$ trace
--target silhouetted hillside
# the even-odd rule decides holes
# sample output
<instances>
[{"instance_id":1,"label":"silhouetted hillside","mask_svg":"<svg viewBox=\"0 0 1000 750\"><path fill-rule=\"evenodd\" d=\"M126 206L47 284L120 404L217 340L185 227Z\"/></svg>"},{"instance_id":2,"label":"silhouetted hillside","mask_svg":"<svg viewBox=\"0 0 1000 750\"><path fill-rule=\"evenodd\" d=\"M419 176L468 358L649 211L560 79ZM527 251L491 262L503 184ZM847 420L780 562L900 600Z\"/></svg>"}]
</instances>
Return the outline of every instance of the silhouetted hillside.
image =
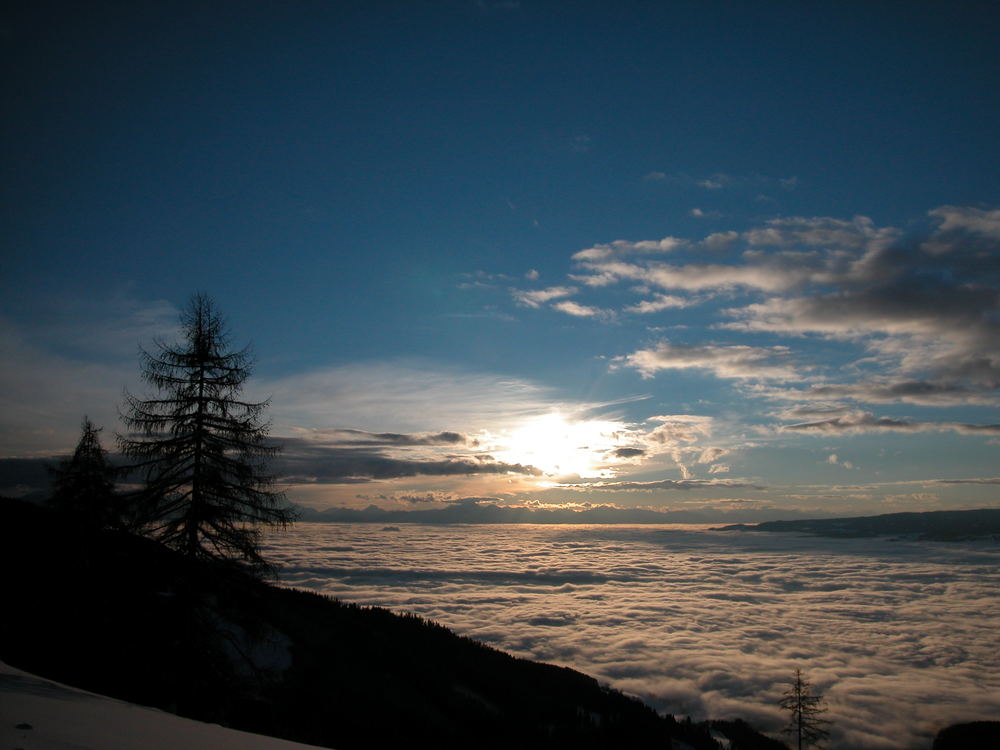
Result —
<instances>
[{"instance_id":1,"label":"silhouetted hillside","mask_svg":"<svg viewBox=\"0 0 1000 750\"><path fill-rule=\"evenodd\" d=\"M1000 538L1000 508L958 511L907 512L864 517L804 520L769 521L751 525L743 524L725 526L715 530L794 532L832 537L908 536L923 540L956 541L986 538Z\"/></svg>"},{"instance_id":2,"label":"silhouetted hillside","mask_svg":"<svg viewBox=\"0 0 1000 750\"><path fill-rule=\"evenodd\" d=\"M932 750L996 750L1000 745L1000 721L980 721L953 725L940 731L935 738Z\"/></svg>"},{"instance_id":3,"label":"silhouetted hillside","mask_svg":"<svg viewBox=\"0 0 1000 750\"><path fill-rule=\"evenodd\" d=\"M341 749L416 746L447 748L663 748L675 740L693 748L717 748L707 725L675 721L577 671L513 657L414 616L401 616L382 609L347 605L316 594L272 586L247 576L236 567L185 560L153 541L107 531L86 539L41 507L3 499L0 550L5 568L7 616L0 620L0 658L13 665L82 688L228 726ZM738 722L733 730L732 748L776 748L781 746Z\"/></svg>"}]
</instances>

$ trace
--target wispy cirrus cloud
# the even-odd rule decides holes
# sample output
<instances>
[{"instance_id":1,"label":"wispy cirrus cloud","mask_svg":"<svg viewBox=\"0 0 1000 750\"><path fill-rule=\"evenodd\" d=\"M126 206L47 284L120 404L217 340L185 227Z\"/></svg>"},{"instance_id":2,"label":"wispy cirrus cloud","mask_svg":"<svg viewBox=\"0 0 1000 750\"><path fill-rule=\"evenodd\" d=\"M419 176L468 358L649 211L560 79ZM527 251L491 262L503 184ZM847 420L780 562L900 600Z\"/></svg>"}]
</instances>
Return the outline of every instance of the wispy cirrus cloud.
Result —
<instances>
[{"instance_id":1,"label":"wispy cirrus cloud","mask_svg":"<svg viewBox=\"0 0 1000 750\"><path fill-rule=\"evenodd\" d=\"M552 305L552 309L565 313L574 317L591 318L600 318L611 317L613 312L597 307L583 305L571 300L563 300Z\"/></svg>"},{"instance_id":2,"label":"wispy cirrus cloud","mask_svg":"<svg viewBox=\"0 0 1000 750\"><path fill-rule=\"evenodd\" d=\"M691 479L667 479L663 480L575 483L560 484L559 488L586 491L639 492L649 492L663 490L677 490L682 491L711 488L736 489L767 490L766 486L733 479Z\"/></svg>"},{"instance_id":3,"label":"wispy cirrus cloud","mask_svg":"<svg viewBox=\"0 0 1000 750\"><path fill-rule=\"evenodd\" d=\"M851 411L824 419L781 426L781 431L790 432L830 434L831 433L845 433L852 434L868 432L953 432L969 435L1000 435L1000 424L983 424L956 422L925 422L885 417L878 417L869 412Z\"/></svg>"},{"instance_id":4,"label":"wispy cirrus cloud","mask_svg":"<svg viewBox=\"0 0 1000 750\"><path fill-rule=\"evenodd\" d=\"M553 300L571 296L577 292L576 288L568 286L555 286L536 290L526 290L512 289L511 293L513 297L519 304L536 309L540 307L544 304Z\"/></svg>"},{"instance_id":5,"label":"wispy cirrus cloud","mask_svg":"<svg viewBox=\"0 0 1000 750\"><path fill-rule=\"evenodd\" d=\"M846 400L867 403L907 403L925 406L938 406L942 407L966 404L998 405L998 399L994 386L983 386L951 381L933 381L882 377L877 379L846 383L815 384L803 389L785 389L761 386L753 389L755 395L776 399L795 401L823 401Z\"/></svg>"}]
</instances>

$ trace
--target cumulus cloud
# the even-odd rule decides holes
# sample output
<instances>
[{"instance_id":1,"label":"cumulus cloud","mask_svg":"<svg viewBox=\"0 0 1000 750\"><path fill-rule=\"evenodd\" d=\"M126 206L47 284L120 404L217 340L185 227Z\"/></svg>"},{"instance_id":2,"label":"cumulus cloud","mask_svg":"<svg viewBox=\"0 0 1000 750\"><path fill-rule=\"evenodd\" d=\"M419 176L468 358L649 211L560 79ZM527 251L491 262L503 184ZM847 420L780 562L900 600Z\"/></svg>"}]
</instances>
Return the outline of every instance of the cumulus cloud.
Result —
<instances>
[{"instance_id":1,"label":"cumulus cloud","mask_svg":"<svg viewBox=\"0 0 1000 750\"><path fill-rule=\"evenodd\" d=\"M614 360L617 365L636 369L645 378L650 378L663 370L676 370L697 369L709 371L717 377L732 379L783 380L796 380L800 378L793 368L774 362L789 357L790 351L786 346L756 347L741 345L681 345L662 340L653 348L639 350Z\"/></svg>"},{"instance_id":2,"label":"cumulus cloud","mask_svg":"<svg viewBox=\"0 0 1000 750\"><path fill-rule=\"evenodd\" d=\"M700 243L707 249L714 252L720 252L728 249L734 245L740 238L740 233L730 230L731 231L717 232L709 235Z\"/></svg>"}]
</instances>

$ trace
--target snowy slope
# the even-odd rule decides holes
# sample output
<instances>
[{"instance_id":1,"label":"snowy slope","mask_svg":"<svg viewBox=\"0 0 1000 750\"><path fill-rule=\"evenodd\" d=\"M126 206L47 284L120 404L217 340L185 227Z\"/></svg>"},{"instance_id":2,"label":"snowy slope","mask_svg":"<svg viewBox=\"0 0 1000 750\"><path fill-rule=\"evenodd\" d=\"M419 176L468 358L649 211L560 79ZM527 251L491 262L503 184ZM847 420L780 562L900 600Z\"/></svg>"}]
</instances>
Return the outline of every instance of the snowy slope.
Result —
<instances>
[{"instance_id":1,"label":"snowy slope","mask_svg":"<svg viewBox=\"0 0 1000 750\"><path fill-rule=\"evenodd\" d=\"M314 746L267 737L186 719L158 710L127 703L59 684L22 671L0 662L0 748L15 750L196 750L204 748L214 750L303 750Z\"/></svg>"}]
</instances>

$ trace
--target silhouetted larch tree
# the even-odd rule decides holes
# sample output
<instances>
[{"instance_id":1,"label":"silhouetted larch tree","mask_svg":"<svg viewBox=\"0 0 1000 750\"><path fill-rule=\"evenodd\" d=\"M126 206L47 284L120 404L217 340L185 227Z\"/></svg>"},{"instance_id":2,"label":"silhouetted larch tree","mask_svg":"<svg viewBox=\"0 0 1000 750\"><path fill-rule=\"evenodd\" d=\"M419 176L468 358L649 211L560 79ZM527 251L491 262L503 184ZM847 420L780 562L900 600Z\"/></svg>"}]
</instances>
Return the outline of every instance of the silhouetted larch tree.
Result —
<instances>
[{"instance_id":1,"label":"silhouetted larch tree","mask_svg":"<svg viewBox=\"0 0 1000 750\"><path fill-rule=\"evenodd\" d=\"M827 711L822 695L818 693L813 693L811 684L802 678L801 670L796 669L795 678L790 687L783 695L780 706L790 713L790 722L783 732L797 737L797 750L811 746L817 746L830 735L826 728L830 722L821 716Z\"/></svg>"},{"instance_id":2,"label":"silhouetted larch tree","mask_svg":"<svg viewBox=\"0 0 1000 750\"><path fill-rule=\"evenodd\" d=\"M172 346L156 340L156 352L141 351L142 378L159 392L159 397L140 399L126 392L123 420L133 434L118 437L121 450L145 477L145 488L136 496L145 528L165 544L189 556L244 561L258 568L265 566L260 547L260 526L286 527L294 518L293 510L283 506L284 494L273 490L273 477L267 473L266 462L278 449L267 442L269 425L260 418L268 402L249 402L239 399L244 383L252 371L248 350L228 351L229 335L224 321L207 295L194 295L181 316L183 341Z\"/></svg>"},{"instance_id":3,"label":"silhouetted larch tree","mask_svg":"<svg viewBox=\"0 0 1000 750\"><path fill-rule=\"evenodd\" d=\"M105 449L100 445L99 434L101 428L96 428L87 416L83 418L81 436L72 456L64 460L56 467L51 469L53 480L53 489L48 503L54 508L68 516L85 530L94 530L119 526L121 522L120 508L114 490L117 470L109 463Z\"/></svg>"}]
</instances>

